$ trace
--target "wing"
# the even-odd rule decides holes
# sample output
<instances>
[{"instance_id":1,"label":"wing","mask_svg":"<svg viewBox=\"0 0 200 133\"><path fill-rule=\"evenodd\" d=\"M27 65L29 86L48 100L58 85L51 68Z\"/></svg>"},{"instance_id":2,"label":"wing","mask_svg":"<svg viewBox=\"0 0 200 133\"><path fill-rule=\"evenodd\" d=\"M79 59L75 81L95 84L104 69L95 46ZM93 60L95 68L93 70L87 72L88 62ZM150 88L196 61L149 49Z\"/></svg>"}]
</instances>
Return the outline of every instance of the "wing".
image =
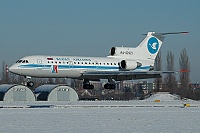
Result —
<instances>
[{"instance_id":1,"label":"wing","mask_svg":"<svg viewBox=\"0 0 200 133\"><path fill-rule=\"evenodd\" d=\"M171 71L164 71L166 72L160 71L150 71L146 72L134 71L90 71L88 72L83 72L81 78L96 79L106 79L111 78L117 81L123 80L127 80L142 79L155 78L159 78L163 77L160 75L163 73L175 73Z\"/></svg>"}]
</instances>

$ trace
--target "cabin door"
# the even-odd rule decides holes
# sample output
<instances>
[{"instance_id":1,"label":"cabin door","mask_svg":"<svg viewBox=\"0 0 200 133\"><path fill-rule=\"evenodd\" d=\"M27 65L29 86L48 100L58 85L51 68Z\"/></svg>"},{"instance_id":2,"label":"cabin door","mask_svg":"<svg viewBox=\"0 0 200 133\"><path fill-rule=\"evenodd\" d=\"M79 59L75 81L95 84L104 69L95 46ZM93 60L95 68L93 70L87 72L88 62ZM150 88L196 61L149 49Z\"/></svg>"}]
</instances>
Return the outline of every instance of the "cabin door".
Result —
<instances>
[{"instance_id":1,"label":"cabin door","mask_svg":"<svg viewBox=\"0 0 200 133\"><path fill-rule=\"evenodd\" d=\"M69 62L69 68L72 69L73 69L73 61L69 61L68 64Z\"/></svg>"}]
</instances>

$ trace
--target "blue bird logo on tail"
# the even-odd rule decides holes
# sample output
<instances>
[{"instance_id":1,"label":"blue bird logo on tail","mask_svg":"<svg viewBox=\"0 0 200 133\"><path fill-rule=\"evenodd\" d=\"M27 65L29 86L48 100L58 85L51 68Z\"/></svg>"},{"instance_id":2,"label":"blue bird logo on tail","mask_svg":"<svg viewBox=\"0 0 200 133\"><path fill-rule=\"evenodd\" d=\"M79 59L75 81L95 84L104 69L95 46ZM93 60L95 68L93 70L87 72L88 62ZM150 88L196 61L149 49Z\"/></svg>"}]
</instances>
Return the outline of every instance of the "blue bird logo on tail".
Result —
<instances>
[{"instance_id":1,"label":"blue bird logo on tail","mask_svg":"<svg viewBox=\"0 0 200 133\"><path fill-rule=\"evenodd\" d=\"M158 40L154 37L152 37L148 40L147 45L148 51L152 54L158 53L157 52L159 48L159 45Z\"/></svg>"}]
</instances>

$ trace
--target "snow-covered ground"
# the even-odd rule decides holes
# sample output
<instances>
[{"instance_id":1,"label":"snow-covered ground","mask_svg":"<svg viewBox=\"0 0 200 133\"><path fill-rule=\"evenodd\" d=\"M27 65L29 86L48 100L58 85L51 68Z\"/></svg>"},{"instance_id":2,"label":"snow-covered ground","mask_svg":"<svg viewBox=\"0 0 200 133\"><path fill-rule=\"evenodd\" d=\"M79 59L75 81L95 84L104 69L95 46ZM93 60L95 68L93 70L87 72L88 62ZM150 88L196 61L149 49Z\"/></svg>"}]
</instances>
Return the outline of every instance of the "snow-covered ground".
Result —
<instances>
[{"instance_id":1,"label":"snow-covered ground","mask_svg":"<svg viewBox=\"0 0 200 133\"><path fill-rule=\"evenodd\" d=\"M13 133L23 133L21 132L30 133L47 133L51 132L78 133L100 133L104 132L108 133L113 132L121 133L124 132L128 133L139 132L153 132L151 133L160 132L200 132L200 125L199 127L200 120L200 101L191 101L172 100L166 99L168 94L159 97L160 102L156 103L153 99L128 101L89 101L67 102L60 102L50 103L46 102L24 103L5 103L1 102L0 104L2 108L0 110L0 132ZM53 105L49 108L27 108L32 105ZM190 104L190 107L185 107L182 105L186 104ZM161 99L161 98L165 98L165 101ZM12 107L18 107L16 108L10 108ZM151 97L152 99L155 95ZM155 100L157 100L158 96Z\"/></svg>"},{"instance_id":2,"label":"snow-covered ground","mask_svg":"<svg viewBox=\"0 0 200 133\"><path fill-rule=\"evenodd\" d=\"M150 97L145 100L149 101L153 101L158 100L167 102L168 101L174 101L181 100L181 98L177 95L173 95L168 93L164 93L163 92L155 94L154 94Z\"/></svg>"}]
</instances>

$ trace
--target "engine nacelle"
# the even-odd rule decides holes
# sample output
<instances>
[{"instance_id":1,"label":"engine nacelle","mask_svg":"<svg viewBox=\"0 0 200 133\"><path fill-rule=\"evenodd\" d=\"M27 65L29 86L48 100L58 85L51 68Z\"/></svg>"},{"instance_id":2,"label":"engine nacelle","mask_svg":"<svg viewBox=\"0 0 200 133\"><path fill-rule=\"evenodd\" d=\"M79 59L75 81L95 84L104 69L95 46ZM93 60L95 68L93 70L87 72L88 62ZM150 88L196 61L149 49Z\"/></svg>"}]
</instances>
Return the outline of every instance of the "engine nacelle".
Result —
<instances>
[{"instance_id":1,"label":"engine nacelle","mask_svg":"<svg viewBox=\"0 0 200 133\"><path fill-rule=\"evenodd\" d=\"M113 56L122 56L133 55L133 52L134 48L128 47L112 47L110 51L110 55Z\"/></svg>"},{"instance_id":2,"label":"engine nacelle","mask_svg":"<svg viewBox=\"0 0 200 133\"><path fill-rule=\"evenodd\" d=\"M139 62L137 62L129 60L122 60L120 63L120 67L125 70L133 70L143 65Z\"/></svg>"}]
</instances>

